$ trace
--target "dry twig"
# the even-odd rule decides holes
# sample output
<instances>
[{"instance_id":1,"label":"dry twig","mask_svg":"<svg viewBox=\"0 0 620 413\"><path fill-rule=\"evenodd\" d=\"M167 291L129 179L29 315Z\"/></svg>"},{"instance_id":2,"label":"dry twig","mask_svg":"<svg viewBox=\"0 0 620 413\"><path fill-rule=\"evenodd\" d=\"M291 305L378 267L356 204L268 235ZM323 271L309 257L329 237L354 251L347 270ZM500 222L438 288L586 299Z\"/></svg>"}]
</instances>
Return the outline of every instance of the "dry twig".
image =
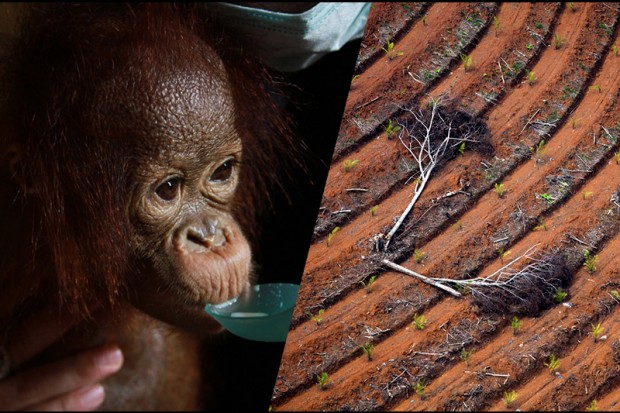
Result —
<instances>
[{"instance_id":1,"label":"dry twig","mask_svg":"<svg viewBox=\"0 0 620 413\"><path fill-rule=\"evenodd\" d=\"M434 170L437 166L457 153L459 146L467 142L476 144L480 142L479 138L484 135L477 125L467 119L463 120L461 114L454 112L440 110L442 103L441 97L430 101L428 110L422 109L403 109L412 116L414 120L412 125L401 125L401 131L399 135L399 140L413 158L417 169L417 176L411 200L396 222L384 238L383 251L387 250L392 238L409 214L420 197ZM453 118L459 118L460 123L453 127Z\"/></svg>"}]
</instances>

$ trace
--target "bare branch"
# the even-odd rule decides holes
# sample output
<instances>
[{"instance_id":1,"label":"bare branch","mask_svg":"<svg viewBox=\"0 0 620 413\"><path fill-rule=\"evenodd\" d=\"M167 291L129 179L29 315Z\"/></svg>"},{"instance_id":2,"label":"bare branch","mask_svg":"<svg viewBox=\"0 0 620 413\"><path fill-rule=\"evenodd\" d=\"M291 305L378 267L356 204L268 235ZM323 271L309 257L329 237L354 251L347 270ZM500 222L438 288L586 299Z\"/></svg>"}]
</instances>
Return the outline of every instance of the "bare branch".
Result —
<instances>
[{"instance_id":1,"label":"bare branch","mask_svg":"<svg viewBox=\"0 0 620 413\"><path fill-rule=\"evenodd\" d=\"M522 129L520 133L522 133L527 127L531 122L534 117L539 113L540 109L538 109L528 120Z\"/></svg>"},{"instance_id":2,"label":"bare branch","mask_svg":"<svg viewBox=\"0 0 620 413\"><path fill-rule=\"evenodd\" d=\"M561 285L565 284L570 273L566 268L560 255L547 255L541 258L534 258L534 251L538 245L534 245L521 255L486 277L478 277L464 280L424 276L385 259L382 262L392 268L448 292L456 297L460 297L461 293L448 286L448 284L458 286L469 290L476 305L480 308L486 308L493 312L522 313L534 314L549 304L553 294ZM518 271L512 268L517 262L527 259L531 262Z\"/></svg>"},{"instance_id":3,"label":"bare branch","mask_svg":"<svg viewBox=\"0 0 620 413\"><path fill-rule=\"evenodd\" d=\"M382 97L380 96L378 96L369 101L361 104L356 107L355 110L357 110L370 104L376 101Z\"/></svg>"},{"instance_id":4,"label":"bare branch","mask_svg":"<svg viewBox=\"0 0 620 413\"><path fill-rule=\"evenodd\" d=\"M441 112L442 101L441 97L430 100L429 109L402 109L411 115L414 121L412 125L401 124L401 130L399 134L399 140L414 160L417 166L417 177L410 202L392 227L383 238L385 242L381 249L386 251L395 234L408 216L423 192L435 168L448 158L455 155L460 145L467 143L477 144L479 140L474 134L477 130L467 126L466 122L460 125L458 129L454 128L451 120L446 118L459 114L455 112Z\"/></svg>"},{"instance_id":5,"label":"bare branch","mask_svg":"<svg viewBox=\"0 0 620 413\"><path fill-rule=\"evenodd\" d=\"M461 297L461 293L431 278L426 277L413 271L392 262L386 259L381 261L388 266L407 275L413 276L426 283L434 286L448 292L453 295L457 297Z\"/></svg>"}]
</instances>

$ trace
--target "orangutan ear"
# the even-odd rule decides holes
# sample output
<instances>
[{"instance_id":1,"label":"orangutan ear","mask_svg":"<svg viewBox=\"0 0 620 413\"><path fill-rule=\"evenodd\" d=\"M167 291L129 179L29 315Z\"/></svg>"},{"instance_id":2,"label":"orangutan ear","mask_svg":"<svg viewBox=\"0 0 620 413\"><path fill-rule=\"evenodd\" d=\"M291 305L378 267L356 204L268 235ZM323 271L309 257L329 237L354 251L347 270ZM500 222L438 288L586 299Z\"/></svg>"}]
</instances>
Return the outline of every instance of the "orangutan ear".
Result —
<instances>
[{"instance_id":1,"label":"orangutan ear","mask_svg":"<svg viewBox=\"0 0 620 413\"><path fill-rule=\"evenodd\" d=\"M5 157L11 178L19 185L24 194L32 194L36 192L33 184L26 174L23 162L24 162L24 150L19 144L10 144L5 150Z\"/></svg>"}]
</instances>

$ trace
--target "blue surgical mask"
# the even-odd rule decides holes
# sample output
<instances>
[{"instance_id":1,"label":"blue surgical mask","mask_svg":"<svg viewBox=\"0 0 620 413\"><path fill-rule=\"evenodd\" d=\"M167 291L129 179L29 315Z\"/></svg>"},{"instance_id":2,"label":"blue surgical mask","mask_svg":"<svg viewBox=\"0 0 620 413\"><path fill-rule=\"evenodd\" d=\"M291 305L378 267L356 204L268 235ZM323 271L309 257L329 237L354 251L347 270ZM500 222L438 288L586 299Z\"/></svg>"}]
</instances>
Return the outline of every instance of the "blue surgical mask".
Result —
<instances>
[{"instance_id":1,"label":"blue surgical mask","mask_svg":"<svg viewBox=\"0 0 620 413\"><path fill-rule=\"evenodd\" d=\"M307 68L328 53L340 50L349 41L362 38L364 31L371 3L346 3L319 3L303 13L294 14L271 11L227 3L209 3L208 8L218 16L223 24L251 38L258 39L255 43L257 54L270 68L284 72L293 72Z\"/></svg>"}]
</instances>

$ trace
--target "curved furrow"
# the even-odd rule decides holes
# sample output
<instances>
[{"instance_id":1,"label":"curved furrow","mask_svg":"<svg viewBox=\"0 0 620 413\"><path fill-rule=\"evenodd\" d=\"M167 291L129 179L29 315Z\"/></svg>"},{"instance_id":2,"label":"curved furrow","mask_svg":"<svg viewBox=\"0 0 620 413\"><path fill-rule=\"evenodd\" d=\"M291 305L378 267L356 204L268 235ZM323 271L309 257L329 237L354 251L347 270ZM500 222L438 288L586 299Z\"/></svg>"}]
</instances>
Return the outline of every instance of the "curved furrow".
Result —
<instances>
[{"instance_id":1,"label":"curved furrow","mask_svg":"<svg viewBox=\"0 0 620 413\"><path fill-rule=\"evenodd\" d=\"M603 387L599 390L598 394L594 394L593 400L597 400L597 406L600 411L617 411L620 404L620 400L618 397L618 392L620 389L620 379L616 377L605 382ZM611 345L613 346L614 352L612 359L617 363L620 364L620 357L618 357L617 350L620 345L616 339ZM591 402L587 404L589 408Z\"/></svg>"},{"instance_id":2,"label":"curved furrow","mask_svg":"<svg viewBox=\"0 0 620 413\"><path fill-rule=\"evenodd\" d=\"M571 123L571 131L562 136L571 137L578 129L592 127L595 134L601 135L600 125L590 126L592 108L585 117L577 108L590 90L592 82L610 48L612 36L605 34L595 37L585 35L605 18L609 27L617 27L618 13L608 13L602 18L600 5L594 3L586 5L590 7L582 26L572 27L582 35L570 37L576 40L565 54L557 55L557 50L547 50L534 68L541 73L557 76L542 84L540 88L527 86L513 91L502 104L488 113L488 124L496 154L493 162L482 162L476 170L462 173L465 183L469 178L470 186L467 190L471 195L480 195L488 191L525 161L534 158L538 164L550 161L557 163L553 157L545 154L551 144L561 147L565 144L575 146L574 142L555 139L555 144L551 139L570 117L580 114L579 122ZM606 82L605 96L587 100L604 104L613 109L618 90L614 81L618 73L615 67L614 55L610 57L606 74L600 78ZM580 170L590 170L611 148L605 147L595 153L590 160L569 154ZM469 201L463 205L447 205L449 217L455 222L466 209L475 208ZM411 231L400 238L403 245L416 245L419 241L418 231ZM440 214L426 218L433 229L445 224L446 218ZM584 64L589 63L590 72L586 75L573 68ZM484 182L476 182L477 173L484 175ZM565 89L573 85L572 93L567 94ZM572 26L561 18L564 28ZM584 56L583 50L591 50L590 56ZM442 180L440 173L432 179ZM599 90L603 90L599 83L595 82ZM534 150L539 144L540 150Z\"/></svg>"},{"instance_id":3,"label":"curved furrow","mask_svg":"<svg viewBox=\"0 0 620 413\"><path fill-rule=\"evenodd\" d=\"M364 71L371 65L381 58L386 56L384 49L389 41L398 42L410 29L413 24L425 15L431 3L425 2L378 2L372 4L369 14L364 36L358 56L354 73L358 74Z\"/></svg>"},{"instance_id":4,"label":"curved furrow","mask_svg":"<svg viewBox=\"0 0 620 413\"><path fill-rule=\"evenodd\" d=\"M582 8L575 13L561 13L561 3L534 2L536 3L502 3L493 21L493 25L471 53L472 67L466 71L462 65L442 78L440 83L429 92L429 97L447 96L458 101L461 108L474 116L482 116L486 111L499 104L509 91L523 80L527 71L538 62L541 54L548 45L560 17L569 18L574 26L581 26L586 15L586 8ZM579 18L579 23L575 23L575 17ZM541 14L547 18L541 19Z\"/></svg>"},{"instance_id":5,"label":"curved furrow","mask_svg":"<svg viewBox=\"0 0 620 413\"><path fill-rule=\"evenodd\" d=\"M406 166L407 159L397 139L390 140L381 134L361 148L355 151L355 160L360 162L346 173L343 162L353 159L339 160L334 159L334 163L329 173L328 180L331 184L327 186L324 195L323 207L319 215L315 229L315 239L326 236L334 227L343 225L358 214L366 212L370 206L380 203L390 194L393 188L400 185L411 177ZM528 31L529 21L535 19L528 13L529 19L518 19L517 23L528 22L521 27L521 31ZM495 49L498 53L493 59L506 61L501 55L506 44L500 43L499 48ZM551 56L545 63L545 67L561 67L562 61L554 62ZM363 173L362 168L368 171L372 171L376 179L369 179ZM353 185L345 187L352 182L346 175L353 177L360 174L359 184L353 178ZM490 37L495 38L495 34L487 33L481 42L488 43L485 39ZM580 15L574 15L580 19L578 27L582 27L585 23ZM503 19L507 19L512 16L500 13ZM512 6L505 6L501 9L512 10ZM440 90L445 92L447 86L443 85ZM360 187L363 191L349 191ZM506 85L503 92L510 87ZM539 8L533 11L540 13ZM403 116L403 124L407 117ZM387 175L387 179L382 176Z\"/></svg>"},{"instance_id":6,"label":"curved furrow","mask_svg":"<svg viewBox=\"0 0 620 413\"><path fill-rule=\"evenodd\" d=\"M508 320L498 335L483 342L481 346L469 347L475 351L467 363L456 363L452 369L435 378L429 388L429 393L444 394L446 398L429 400L425 407L431 410L449 410L466 401L469 410L487 409L494 398L497 407L505 391L516 390L521 403L532 398L528 410L551 410L549 406L531 406L537 402L536 390L545 393L542 383L547 383L550 375L544 364L552 353L564 360L559 371L566 379L572 368L579 368L579 359L575 359L573 355L590 346L606 346L614 341L612 308L619 303L608 293L618 286L616 248L620 239L617 233L620 215L620 211L614 213L613 223L608 217L609 202L604 202L603 196L595 205L584 203L576 194L567 206L571 213L559 212L550 217L550 223L554 229L548 244L579 253L585 248L571 237L578 237L587 241L587 234L593 227L602 229L597 240L591 243L598 256L597 268L591 275L578 260L569 290L568 305L555 307L536 317L522 317L522 326L515 335ZM587 185L598 188L616 186L616 192L620 187L617 171L607 168ZM591 325L599 322L605 326L609 341L595 343L591 335ZM526 246L540 241L541 233L533 233L519 244ZM510 376L475 375L459 374L459 371L479 372L490 371ZM574 410L576 406L563 405L561 410ZM584 403L588 398L583 398L572 402ZM395 407L395 411L405 407L404 403ZM547 393L547 400L553 400L552 396ZM556 385L561 384L564 380L556 380ZM610 377L618 373L610 370ZM516 409L527 405L516 404ZM475 391L481 384L484 389ZM610 242L605 241L613 236Z\"/></svg>"},{"instance_id":7,"label":"curved furrow","mask_svg":"<svg viewBox=\"0 0 620 413\"><path fill-rule=\"evenodd\" d=\"M313 335L308 331L300 330L299 336L296 331L292 331L286 344L300 348L304 352L308 349L317 349L316 343L320 343L328 336L340 334L342 338L338 342L344 343L348 340L343 335L341 322L345 325L356 323L366 326L376 327L379 321L386 321L376 315L377 309L391 307L399 307L389 304L395 300L409 308L397 316L393 314L384 324L380 324L382 330L388 331L400 328L413 313L436 302L438 297L432 291L430 296L412 300L412 293L420 294L424 287L416 292L408 287L409 279L394 280L391 276L384 282L385 274L376 283L375 292L366 297L364 292L354 293L352 299L345 304L337 303L324 314L324 325L310 327L307 322L304 327L313 329L321 334L313 337L316 339L314 344L303 340L304 336ZM321 361L318 367L327 370L355 355L360 349L351 343L337 350L324 348L325 354L330 354L331 359ZM431 254L432 258L424 268L425 274L432 273L436 270L445 276L446 265L445 258L459 256L446 251L444 256ZM456 250L466 248L467 240L472 237L465 235L465 241L461 240L454 248ZM348 339L352 336L359 342L361 338L355 335L354 329L350 329L346 331ZM306 360L309 355L296 353L293 360ZM404 295L397 297L390 293L394 289L401 290ZM356 319L349 321L347 315L353 312L359 315ZM312 365L301 364L308 368L300 371L312 371ZM485 259L490 260L495 256L492 251ZM406 265L413 266L413 260ZM339 324L332 320L339 320ZM368 318L365 314L371 314ZM300 341L295 339L301 337ZM296 350L291 350L294 354Z\"/></svg>"},{"instance_id":8,"label":"curved furrow","mask_svg":"<svg viewBox=\"0 0 620 413\"><path fill-rule=\"evenodd\" d=\"M488 26L497 7L497 3L445 3L433 3L426 14L425 24L420 21L416 22L408 33L394 45L393 51L369 67L352 82L341 126L334 150L333 160L339 160L359 144L377 134L390 117L398 116L399 107L408 106L412 100L416 100L432 87L450 67L460 62L460 54L474 47L484 30ZM392 85L407 77L407 88L396 90ZM415 81L408 76L410 71L413 76L423 77L421 81ZM361 88L357 86L360 82L366 86Z\"/></svg>"},{"instance_id":9,"label":"curved furrow","mask_svg":"<svg viewBox=\"0 0 620 413\"><path fill-rule=\"evenodd\" d=\"M585 318L566 317L557 328L571 328L576 325L586 323L586 334L581 337L580 342L568 352L564 350L557 355L561 363L557 373L552 373L546 368L542 368L533 377L523 384L512 386L509 390L517 393L518 399L511 407L529 411L548 411L552 410L573 411L585 411L592 401L595 400L608 383L620 377L620 367L617 362L620 357L620 342L616 333L620 325L620 311L609 296L607 296L608 313L593 317L590 325ZM604 329L603 336L605 340L595 340L592 335L591 327L600 323ZM606 292L597 287L590 292L591 298L595 300L605 299ZM500 398L488 410L495 411L506 408L505 401ZM561 396L568 393L581 395L581 397L567 400ZM605 408L597 403L599 409L606 410ZM620 262L616 260L615 265L619 266Z\"/></svg>"},{"instance_id":10,"label":"curved furrow","mask_svg":"<svg viewBox=\"0 0 620 413\"><path fill-rule=\"evenodd\" d=\"M395 402L411 396L411 387L402 384L424 379L428 385L428 397L422 405L416 404L415 409L422 407L432 410L451 410L454 406L448 404L460 399L459 394L469 392L477 383L466 374L456 381L453 374L445 374L448 368L459 362L459 352L467 345L474 343L475 354L469 361L468 371L509 373L510 377L503 386L485 386L475 400L468 400L473 409L486 408L486 403L506 388L519 382L541 368L543 359L553 352L560 354L560 349L578 344L579 335L587 334L590 322L601 318L606 305L594 309L577 329L564 328L564 323L560 323L566 316L563 311L547 310L545 317L528 318L527 323L541 320L547 327L541 330L539 325L531 327L540 334L522 332L528 340L525 344L515 342L510 345L500 344L505 340L508 321L500 316L476 316L466 298L461 300L447 298L439 305L416 306L415 312L423 311L429 321L424 331L398 326L397 331L383 339L374 341L376 358L370 363L359 350L357 358L336 369L330 370L324 365L315 369L302 363L303 357L294 357L299 363L297 368L306 371L329 371L333 386L333 392L319 389L315 386L308 388L298 402L310 410L356 408L354 395L342 393L342 389L355 389L375 400L371 393L377 393L385 399L385 404L373 406L379 409L405 410L405 405L394 405ZM569 269L575 273L575 281L570 288L570 300L575 308L582 308L592 302L592 284L584 274L580 257L583 246L572 240L571 235L587 240L597 252L606 239L617 234L620 223L620 211L609 214L610 203L601 195L585 203L580 194L576 194L568 201L565 210L554 212L548 219L548 231L531 232L516 245L512 247L516 255L539 243L545 251L555 248L578 252L568 262ZM367 324L383 330L390 328L376 309L385 307L391 303L371 304L376 293L386 296L385 290L395 290L399 275L387 273L377 281L376 290L364 297L359 292L356 301L364 304L355 316L334 316L334 324L341 328L358 325L357 333L350 327L342 341L344 347L347 337L358 343L363 343L363 329L359 326ZM595 188L607 188L606 194L620 190L620 178L616 165L609 163L588 184ZM419 283L416 290L424 297L416 300L410 295L410 307L435 301L432 296L441 294ZM515 348L533 355L537 361L524 366L513 360ZM299 408L294 397L280 407L290 411ZM608 257L599 253L600 273L596 276L604 276L604 260ZM500 265L496 262L485 268L484 276ZM584 235L593 227L599 231L598 237ZM347 406L335 404L334 394L341 394L340 398ZM432 398L432 394L450 394L450 397ZM391 302L393 312L398 307L397 298ZM337 348L324 354L338 355ZM414 311L409 311L407 319L411 322ZM305 347L308 343L297 343L297 348ZM481 342L485 343L480 349L475 345Z\"/></svg>"},{"instance_id":11,"label":"curved furrow","mask_svg":"<svg viewBox=\"0 0 620 413\"><path fill-rule=\"evenodd\" d=\"M511 147L514 152L510 157L495 160L494 164L484 163L480 164L480 159L473 156L466 158L464 164L458 163L440 172L432 178L416 213L412 214L410 221L414 223L421 218L424 219L416 224L416 230L402 235L393 245L401 250L413 251L411 246L426 242L453 223L458 224L459 216L474 205L477 199L491 189L495 183L530 156L529 146L516 142L519 150L515 150L515 143ZM370 275L364 269L372 271L376 269L366 261L360 259L362 255L367 254L368 239L388 225L387 218L397 215L410 196L408 192L402 191L382 201L376 217L371 217L368 213L358 219L366 223L362 226L355 220L346 225L333 239L331 249L340 255L335 260L333 254L323 254L324 260L310 260L304 275L303 289L307 286L313 289L313 294L301 293L298 307L306 309L326 300L323 290L338 293L338 285L344 284L346 289ZM516 136L523 127L525 120L519 124L511 123L504 125L495 122L496 130L491 129L494 138L493 147L508 147L505 136ZM536 105L535 97L540 95L540 91L530 87L521 91L518 98L510 96L506 100L526 101ZM447 192L457 190L460 181L466 181L469 197L462 195L443 199L440 203L434 201ZM325 250L326 244L316 243L311 246L309 257L316 255L315 250ZM527 106L520 108L520 113L527 113L533 110ZM585 93L577 93L574 98L584 99ZM332 277L335 272L341 274L337 280ZM531 136L535 131L526 136L534 142L535 137ZM587 84L582 80L582 90L587 89ZM369 203L364 205L367 211L373 203ZM553 102L552 96L547 93L548 101ZM324 273L327 279L322 280L319 275ZM554 85L561 91L562 83ZM571 58L566 58L561 61L572 62ZM544 56L541 61L544 65L547 60ZM556 50L548 50L555 55ZM493 118L495 110L489 114ZM295 317L294 326L299 317ZM602 50L605 45L598 45ZM560 141L554 145L561 145Z\"/></svg>"},{"instance_id":12,"label":"curved furrow","mask_svg":"<svg viewBox=\"0 0 620 413\"><path fill-rule=\"evenodd\" d=\"M386 302L383 298L387 297L394 302L401 302L389 311L393 314L403 310L398 306L420 310L426 308L433 310L429 303L438 301L427 295L425 299L417 295L417 299L411 299L412 293L418 293L410 289L403 288L399 291L393 291L398 288L393 285L393 280L399 278L386 274L381 276L376 285L376 290L366 296L362 291L351 294L357 296L352 298L351 303L342 305L339 311L333 311L342 304L339 303L326 311L322 325L318 326L314 325L310 322L302 323L296 330L301 331L298 338L302 338L306 334L316 335L317 339L314 344L303 343L301 339L296 342L296 346L307 346L307 350L299 357L299 353L296 354L295 361L299 361L298 370L305 372L306 378L300 381L305 382L301 387L307 388L312 385L313 376L310 372L315 372L320 368L325 367L330 371L334 372L337 367L342 365L344 360L356 357L361 351L355 345L363 337L358 330L355 335L355 327L344 328L343 326L354 326L373 327L369 321L374 317L366 319L357 312L357 321L349 321L343 314L354 312L356 308L363 304L368 313L375 313L382 309L386 311ZM332 350L319 347L320 337L327 337L333 335L342 337L343 348L345 354L340 356ZM295 384L296 379L291 380L286 371L280 379L286 381L289 390L281 390L281 394L293 392L289 389L301 388ZM289 336L287 348L295 342L295 329ZM398 327L403 325L403 321L393 317L391 325ZM320 362L316 364L316 359L306 364L306 359L311 357L318 353ZM598 160L609 159L610 155L605 151L602 155L598 154ZM334 279L338 274L338 267L334 267ZM368 298L373 298L380 295L378 300L370 302ZM390 332L383 332L384 337L390 336ZM556 141L560 147L560 142L555 138L549 142ZM410 317L413 311L406 311ZM349 369L348 364L341 368ZM422 287L420 291L429 290ZM344 333L350 333L345 338ZM325 364L325 359L331 359ZM302 328L307 331L301 333ZM353 340L349 340L352 333ZM314 362L317 368L312 367ZM307 282L306 276L303 284ZM590 94L584 98L590 98ZM285 358L287 352L285 349ZM601 72L605 72L604 68ZM581 105L574 108L579 108Z\"/></svg>"}]
</instances>

